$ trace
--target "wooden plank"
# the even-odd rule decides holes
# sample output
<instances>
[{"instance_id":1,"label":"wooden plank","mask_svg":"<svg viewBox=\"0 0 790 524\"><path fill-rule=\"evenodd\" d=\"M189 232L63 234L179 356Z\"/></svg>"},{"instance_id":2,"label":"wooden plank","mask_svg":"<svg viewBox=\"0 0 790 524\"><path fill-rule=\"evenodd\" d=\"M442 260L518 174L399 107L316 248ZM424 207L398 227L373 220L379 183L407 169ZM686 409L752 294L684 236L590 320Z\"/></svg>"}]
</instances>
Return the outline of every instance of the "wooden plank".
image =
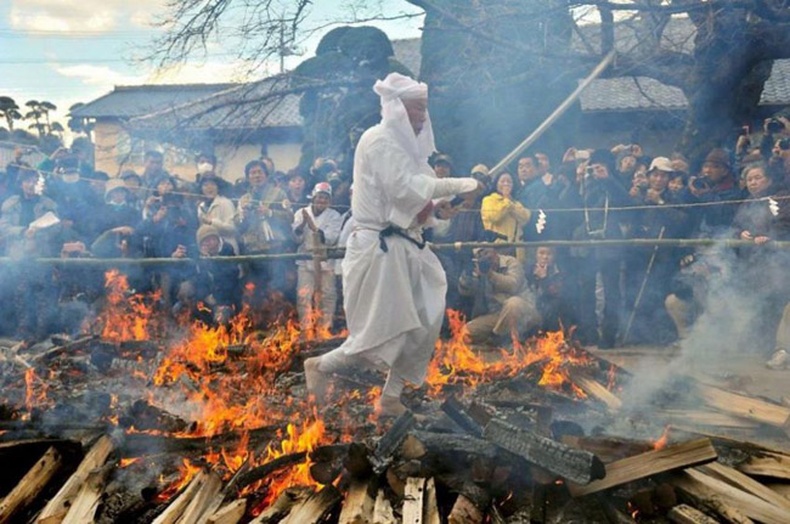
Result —
<instances>
[{"instance_id":1,"label":"wooden plank","mask_svg":"<svg viewBox=\"0 0 790 524\"><path fill-rule=\"evenodd\" d=\"M107 479L111 470L107 468L92 471L84 480L76 496L70 502L71 505L67 513L62 520L62 524L82 524L94 522L95 515L102 496Z\"/></svg>"},{"instance_id":2,"label":"wooden plank","mask_svg":"<svg viewBox=\"0 0 790 524\"><path fill-rule=\"evenodd\" d=\"M685 474L681 473L673 478L671 483L682 493L693 501L695 505L706 508L717 514L724 520L721 521L736 524L754 524L754 522L741 511L731 505L730 501L717 492Z\"/></svg>"},{"instance_id":3,"label":"wooden plank","mask_svg":"<svg viewBox=\"0 0 790 524\"><path fill-rule=\"evenodd\" d=\"M790 484L782 483L769 483L765 485L778 494L787 498L790 499Z\"/></svg>"},{"instance_id":4,"label":"wooden plank","mask_svg":"<svg viewBox=\"0 0 790 524\"><path fill-rule=\"evenodd\" d=\"M243 499L238 499L224 506L208 518L207 524L237 524L243 517L247 508L247 500L242 498Z\"/></svg>"},{"instance_id":5,"label":"wooden plank","mask_svg":"<svg viewBox=\"0 0 790 524\"><path fill-rule=\"evenodd\" d=\"M728 504L737 509L750 518L768 524L787 524L790 514L785 510L725 482L705 474L695 468L685 470L686 475L715 492L728 501Z\"/></svg>"},{"instance_id":6,"label":"wooden plank","mask_svg":"<svg viewBox=\"0 0 790 524\"><path fill-rule=\"evenodd\" d=\"M313 489L300 486L286 489L278 496L276 500L257 517L252 520L249 524L261 524L278 523L282 521L286 518L293 508L297 506L314 494Z\"/></svg>"},{"instance_id":7,"label":"wooden plank","mask_svg":"<svg viewBox=\"0 0 790 524\"><path fill-rule=\"evenodd\" d=\"M753 455L745 462L738 465L737 469L742 472L751 475L757 475L783 479L790 479L790 456L783 454L771 452L765 452L758 455Z\"/></svg>"},{"instance_id":8,"label":"wooden plank","mask_svg":"<svg viewBox=\"0 0 790 524\"><path fill-rule=\"evenodd\" d=\"M584 486L573 483L568 484L569 490L573 497L583 496L660 473L713 461L717 459L717 453L709 439L699 439L693 441L672 445L660 450L651 451L610 463L605 466L606 474L604 478Z\"/></svg>"},{"instance_id":9,"label":"wooden plank","mask_svg":"<svg viewBox=\"0 0 790 524\"><path fill-rule=\"evenodd\" d=\"M158 516L153 522L153 524L176 524L190 503L192 499L200 489L205 481L207 476L206 472L200 471L195 476L190 482L188 486L168 506L163 513Z\"/></svg>"},{"instance_id":10,"label":"wooden plank","mask_svg":"<svg viewBox=\"0 0 790 524\"><path fill-rule=\"evenodd\" d=\"M570 435L562 435L561 442L575 448L586 450L594 454L606 463L625 458L634 455L647 452L654 449L654 444L646 441L640 441L609 437L581 437Z\"/></svg>"},{"instance_id":11,"label":"wooden plank","mask_svg":"<svg viewBox=\"0 0 790 524\"><path fill-rule=\"evenodd\" d=\"M709 426L751 429L760 426L757 422L737 417L724 413L700 410L660 410L655 413L656 416L661 418L674 425L701 426Z\"/></svg>"},{"instance_id":12,"label":"wooden plank","mask_svg":"<svg viewBox=\"0 0 790 524\"><path fill-rule=\"evenodd\" d=\"M8 495L0 502L0 524L8 523L19 512L26 508L39 494L62 466L62 458L60 454L54 447L50 447L25 475Z\"/></svg>"},{"instance_id":13,"label":"wooden plank","mask_svg":"<svg viewBox=\"0 0 790 524\"><path fill-rule=\"evenodd\" d=\"M222 479L214 472L207 473L203 483L193 497L181 516L178 521L181 524L189 524L198 523L202 516L213 502L219 493L222 487Z\"/></svg>"},{"instance_id":14,"label":"wooden plank","mask_svg":"<svg viewBox=\"0 0 790 524\"><path fill-rule=\"evenodd\" d=\"M402 524L423 524L424 493L425 489L425 478L409 477L406 482L402 513L403 517Z\"/></svg>"},{"instance_id":15,"label":"wooden plank","mask_svg":"<svg viewBox=\"0 0 790 524\"><path fill-rule=\"evenodd\" d=\"M373 519L373 524L398 524L399 520L395 516L392 506L385 494L384 490L379 490L374 504Z\"/></svg>"},{"instance_id":16,"label":"wooden plank","mask_svg":"<svg viewBox=\"0 0 790 524\"><path fill-rule=\"evenodd\" d=\"M282 521L282 524L315 524L322 520L342 499L341 493L333 485L327 485L318 492L314 494L297 506L293 508L287 518Z\"/></svg>"},{"instance_id":17,"label":"wooden plank","mask_svg":"<svg viewBox=\"0 0 790 524\"><path fill-rule=\"evenodd\" d=\"M452 394L441 404L441 410L463 430L467 433L478 438L482 438L483 429L465 408L461 402L456 399Z\"/></svg>"},{"instance_id":18,"label":"wooden plank","mask_svg":"<svg viewBox=\"0 0 790 524\"><path fill-rule=\"evenodd\" d=\"M346 495L341 511L338 524L370 524L373 513L374 505L374 501L369 492L371 482L353 481L348 488Z\"/></svg>"},{"instance_id":19,"label":"wooden plank","mask_svg":"<svg viewBox=\"0 0 790 524\"><path fill-rule=\"evenodd\" d=\"M609 412L614 413L618 411L622 408L622 401L604 386L595 380L581 373L577 372L572 374L572 381L588 395L605 404Z\"/></svg>"},{"instance_id":20,"label":"wooden plank","mask_svg":"<svg viewBox=\"0 0 790 524\"><path fill-rule=\"evenodd\" d=\"M667 515L670 521L677 524L718 524L718 521L708 516L699 510L685 504L681 504L672 508Z\"/></svg>"},{"instance_id":21,"label":"wooden plank","mask_svg":"<svg viewBox=\"0 0 790 524\"><path fill-rule=\"evenodd\" d=\"M778 507L785 509L790 516L790 500L778 494L759 482L736 470L720 463L713 462L707 465L696 468L704 473L713 477L724 481L746 492L756 496Z\"/></svg>"},{"instance_id":22,"label":"wooden plank","mask_svg":"<svg viewBox=\"0 0 790 524\"><path fill-rule=\"evenodd\" d=\"M109 436L103 435L90 449L81 462L76 470L56 494L46 505L35 521L39 524L56 524L61 522L70 509L82 486L92 471L103 465L114 448L114 444Z\"/></svg>"},{"instance_id":23,"label":"wooden plank","mask_svg":"<svg viewBox=\"0 0 790 524\"><path fill-rule=\"evenodd\" d=\"M557 475L580 484L585 484L597 479L603 478L606 473L602 462L596 456L589 452L572 448L554 440L544 437L497 419L492 419L485 428L484 435L486 439L511 452Z\"/></svg>"},{"instance_id":24,"label":"wooden plank","mask_svg":"<svg viewBox=\"0 0 790 524\"><path fill-rule=\"evenodd\" d=\"M423 519L425 524L441 524L441 520L438 505L436 487L435 482L433 478L429 478L426 482L425 487L425 501Z\"/></svg>"},{"instance_id":25,"label":"wooden plank","mask_svg":"<svg viewBox=\"0 0 790 524\"><path fill-rule=\"evenodd\" d=\"M718 388L699 383L697 385L699 393L709 406L724 412L728 413L747 419L777 427L787 430L790 419L790 408L776 404L734 393Z\"/></svg>"},{"instance_id":26,"label":"wooden plank","mask_svg":"<svg viewBox=\"0 0 790 524\"><path fill-rule=\"evenodd\" d=\"M482 524L484 517L483 512L468 498L460 493L454 504L448 517L448 524Z\"/></svg>"}]
</instances>

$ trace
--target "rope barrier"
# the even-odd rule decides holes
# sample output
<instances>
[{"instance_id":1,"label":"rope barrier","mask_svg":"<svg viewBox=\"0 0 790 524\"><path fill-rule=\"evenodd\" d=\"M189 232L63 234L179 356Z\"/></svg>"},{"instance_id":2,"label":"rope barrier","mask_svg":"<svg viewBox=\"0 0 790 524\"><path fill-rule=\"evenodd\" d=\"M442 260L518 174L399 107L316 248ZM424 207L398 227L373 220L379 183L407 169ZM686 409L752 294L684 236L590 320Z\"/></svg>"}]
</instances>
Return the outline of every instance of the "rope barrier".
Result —
<instances>
[{"instance_id":1,"label":"rope barrier","mask_svg":"<svg viewBox=\"0 0 790 524\"><path fill-rule=\"evenodd\" d=\"M762 245L757 245L752 241L737 239L639 239L585 240L562 240L519 242L461 242L434 244L428 244L429 248L435 251L460 251L465 249L488 248L499 250L516 248L559 247L611 248L624 247L701 247L773 249L786 250L790 249L790 241L771 241ZM32 259L5 257L0 257L0 266L19 264L41 264L68 267L81 266L94 267L141 266L163 266L193 264L198 261L205 261L225 263L236 263L261 262L280 260L313 260L313 253L271 253L222 257L180 258L94 258L86 257L64 258L49 258L45 257ZM319 260L344 258L345 248L340 247L330 247L321 250L317 256Z\"/></svg>"}]
</instances>

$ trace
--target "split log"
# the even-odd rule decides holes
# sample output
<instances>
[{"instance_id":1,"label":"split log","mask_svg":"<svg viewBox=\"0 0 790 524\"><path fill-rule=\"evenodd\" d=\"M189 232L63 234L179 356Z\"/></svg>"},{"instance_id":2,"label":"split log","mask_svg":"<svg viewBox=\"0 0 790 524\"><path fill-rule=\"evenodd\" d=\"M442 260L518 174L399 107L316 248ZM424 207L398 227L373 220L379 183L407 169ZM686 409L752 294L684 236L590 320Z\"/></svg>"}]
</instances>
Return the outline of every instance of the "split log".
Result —
<instances>
[{"instance_id":1,"label":"split log","mask_svg":"<svg viewBox=\"0 0 790 524\"><path fill-rule=\"evenodd\" d=\"M425 487L425 492L424 496L425 502L423 518L424 524L441 524L441 520L438 507L437 495L435 482L433 478L429 478L426 482Z\"/></svg>"},{"instance_id":2,"label":"split log","mask_svg":"<svg viewBox=\"0 0 790 524\"><path fill-rule=\"evenodd\" d=\"M160 430L166 433L175 433L186 431L190 425L187 421L151 404L147 401L142 399L134 402L125 414L119 418L119 425L124 428L128 428L133 426L138 430L145 430L149 429Z\"/></svg>"},{"instance_id":3,"label":"split log","mask_svg":"<svg viewBox=\"0 0 790 524\"><path fill-rule=\"evenodd\" d=\"M716 524L719 522L704 513L690 506L682 504L671 509L667 515L670 521L677 524Z\"/></svg>"},{"instance_id":4,"label":"split log","mask_svg":"<svg viewBox=\"0 0 790 524\"><path fill-rule=\"evenodd\" d=\"M778 494L759 482L736 470L720 463L714 462L704 466L701 466L697 469L708 475L726 482L741 490L756 496L778 507L786 510L790 516L790 500Z\"/></svg>"},{"instance_id":5,"label":"split log","mask_svg":"<svg viewBox=\"0 0 790 524\"><path fill-rule=\"evenodd\" d=\"M749 429L758 427L758 423L748 420L723 413L698 410L661 410L653 413L658 417L665 419L674 426L678 425L682 427L707 426L740 428Z\"/></svg>"},{"instance_id":6,"label":"split log","mask_svg":"<svg viewBox=\"0 0 790 524\"><path fill-rule=\"evenodd\" d=\"M771 452L761 452L760 454L751 456L747 461L737 466L737 470L750 475L756 475L784 479L790 479L790 456L783 454Z\"/></svg>"},{"instance_id":7,"label":"split log","mask_svg":"<svg viewBox=\"0 0 790 524\"><path fill-rule=\"evenodd\" d=\"M61 522L70 509L82 486L92 471L104 464L114 447L112 439L105 435L100 438L91 448L75 471L53 498L49 501L35 521L39 524L56 524Z\"/></svg>"},{"instance_id":8,"label":"split log","mask_svg":"<svg viewBox=\"0 0 790 524\"><path fill-rule=\"evenodd\" d=\"M549 439L496 419L492 419L483 431L486 439L511 452L557 475L580 484L586 484L594 480L603 478L606 473L603 463L594 455L586 451L574 449L559 442Z\"/></svg>"},{"instance_id":9,"label":"split log","mask_svg":"<svg viewBox=\"0 0 790 524\"><path fill-rule=\"evenodd\" d=\"M370 494L371 482L353 481L349 487L341 511L338 524L370 524L374 507L374 501Z\"/></svg>"},{"instance_id":10,"label":"split log","mask_svg":"<svg viewBox=\"0 0 790 524\"><path fill-rule=\"evenodd\" d=\"M468 498L461 493L457 498L448 517L448 524L480 524L483 522L484 516L483 512Z\"/></svg>"},{"instance_id":11,"label":"split log","mask_svg":"<svg viewBox=\"0 0 790 524\"><path fill-rule=\"evenodd\" d=\"M569 483L568 488L573 497L583 496L653 475L678 469L710 462L716 460L717 454L709 439L700 439L694 441L673 445L660 450L652 451L620 460L606 465L605 470L605 478L588 484L584 486Z\"/></svg>"},{"instance_id":12,"label":"split log","mask_svg":"<svg viewBox=\"0 0 790 524\"><path fill-rule=\"evenodd\" d=\"M52 478L59 470L62 464L62 456L54 447L50 447L39 460L19 482L16 486L0 503L0 524L8 522L17 514L28 506L41 492Z\"/></svg>"},{"instance_id":13,"label":"split log","mask_svg":"<svg viewBox=\"0 0 790 524\"><path fill-rule=\"evenodd\" d=\"M252 483L265 478L277 471L283 468L300 463L307 457L307 452L303 451L281 456L262 465L254 468L242 474L235 476L224 489L224 493L228 494L235 490L240 490Z\"/></svg>"},{"instance_id":14,"label":"split log","mask_svg":"<svg viewBox=\"0 0 790 524\"><path fill-rule=\"evenodd\" d=\"M416 421L412 412L408 411L397 418L390 429L380 438L370 459L373 469L376 474L380 474L384 472L392 461L394 452L398 449L412 427Z\"/></svg>"},{"instance_id":15,"label":"split log","mask_svg":"<svg viewBox=\"0 0 790 524\"><path fill-rule=\"evenodd\" d=\"M608 411L612 413L619 411L622 407L622 400L612 393L604 386L595 380L578 371L571 374L572 381L589 396L606 405Z\"/></svg>"},{"instance_id":16,"label":"split log","mask_svg":"<svg viewBox=\"0 0 790 524\"><path fill-rule=\"evenodd\" d=\"M49 363L56 358L67 353L81 350L94 341L98 339L98 335L88 335L58 346L53 347L46 351L34 357L33 360L45 364Z\"/></svg>"},{"instance_id":17,"label":"split log","mask_svg":"<svg viewBox=\"0 0 790 524\"><path fill-rule=\"evenodd\" d=\"M254 519L249 524L267 524L278 523L288 516L292 509L300 504L313 494L313 489L302 486L285 489L270 506Z\"/></svg>"},{"instance_id":18,"label":"split log","mask_svg":"<svg viewBox=\"0 0 790 524\"><path fill-rule=\"evenodd\" d=\"M56 521L64 524L81 524L94 522L94 517L104 490L105 483L112 470L109 466L91 472L85 477L84 482L75 498L70 502L71 506L63 519Z\"/></svg>"},{"instance_id":19,"label":"split log","mask_svg":"<svg viewBox=\"0 0 790 524\"><path fill-rule=\"evenodd\" d=\"M219 493L222 487L222 480L215 472L209 472L205 477L204 481L192 498L183 513L178 522L182 524L191 524L200 522L201 517L211 505Z\"/></svg>"},{"instance_id":20,"label":"split log","mask_svg":"<svg viewBox=\"0 0 790 524\"><path fill-rule=\"evenodd\" d=\"M465 432L475 437L482 438L482 428L472 416L465 408L455 397L451 395L441 404L441 410L456 424Z\"/></svg>"},{"instance_id":21,"label":"split log","mask_svg":"<svg viewBox=\"0 0 790 524\"><path fill-rule=\"evenodd\" d=\"M402 511L403 519L403 524L423 524L425 478L409 477L406 482L404 499Z\"/></svg>"},{"instance_id":22,"label":"split log","mask_svg":"<svg viewBox=\"0 0 790 524\"><path fill-rule=\"evenodd\" d=\"M467 435L448 434L423 431L411 431L403 441L399 453L400 457L407 460L418 459L428 456L435 457L445 457L452 454L478 457L491 461L505 454L494 443Z\"/></svg>"},{"instance_id":23,"label":"split log","mask_svg":"<svg viewBox=\"0 0 790 524\"><path fill-rule=\"evenodd\" d=\"M123 440L119 445L119 450L123 457L127 458L150 454L154 452L161 453L179 453L188 454L192 452L205 452L210 448L218 449L222 447L226 447L242 438L243 432L233 430L211 437L173 437L162 435L139 434L135 433L125 435ZM278 432L286 428L281 423L254 429L247 432L250 447L257 447L258 443L276 438Z\"/></svg>"},{"instance_id":24,"label":"split log","mask_svg":"<svg viewBox=\"0 0 790 524\"><path fill-rule=\"evenodd\" d=\"M194 497L200 490L205 482L208 475L204 472L200 470L190 482L188 486L175 499L153 522L153 524L174 524L179 521L184 512L191 502Z\"/></svg>"},{"instance_id":25,"label":"split log","mask_svg":"<svg viewBox=\"0 0 790 524\"><path fill-rule=\"evenodd\" d=\"M373 523L378 524L398 524L399 520L395 518L393 509L383 490L379 490L374 504L373 519Z\"/></svg>"},{"instance_id":26,"label":"split log","mask_svg":"<svg viewBox=\"0 0 790 524\"><path fill-rule=\"evenodd\" d=\"M328 515L337 505L343 499L341 494L334 486L330 485L323 488L292 509L288 517L281 522L281 524L316 524Z\"/></svg>"},{"instance_id":27,"label":"split log","mask_svg":"<svg viewBox=\"0 0 790 524\"><path fill-rule=\"evenodd\" d=\"M247 500L242 498L243 499L238 499L224 506L208 518L207 524L237 524L243 517L246 511L247 505Z\"/></svg>"},{"instance_id":28,"label":"split log","mask_svg":"<svg viewBox=\"0 0 790 524\"><path fill-rule=\"evenodd\" d=\"M776 404L734 393L718 388L698 383L698 391L708 405L723 412L728 413L750 420L780 428L788 432L790 417L790 408Z\"/></svg>"},{"instance_id":29,"label":"split log","mask_svg":"<svg viewBox=\"0 0 790 524\"><path fill-rule=\"evenodd\" d=\"M787 511L725 482L705 474L695 469L687 469L684 473L692 479L718 494L732 506L751 519L758 520L766 524L786 524L789 516Z\"/></svg>"},{"instance_id":30,"label":"split log","mask_svg":"<svg viewBox=\"0 0 790 524\"><path fill-rule=\"evenodd\" d=\"M755 523L736 507L732 506L728 499L705 485L683 473L672 479L672 484L683 494L694 503L695 506L704 508L720 516L724 522L735 524L753 524Z\"/></svg>"},{"instance_id":31,"label":"split log","mask_svg":"<svg viewBox=\"0 0 790 524\"><path fill-rule=\"evenodd\" d=\"M653 450L654 444L647 442L605 437L581 437L569 435L565 435L560 439L563 443L575 448L582 449L590 452L597 456L606 463L613 462L631 456Z\"/></svg>"}]
</instances>

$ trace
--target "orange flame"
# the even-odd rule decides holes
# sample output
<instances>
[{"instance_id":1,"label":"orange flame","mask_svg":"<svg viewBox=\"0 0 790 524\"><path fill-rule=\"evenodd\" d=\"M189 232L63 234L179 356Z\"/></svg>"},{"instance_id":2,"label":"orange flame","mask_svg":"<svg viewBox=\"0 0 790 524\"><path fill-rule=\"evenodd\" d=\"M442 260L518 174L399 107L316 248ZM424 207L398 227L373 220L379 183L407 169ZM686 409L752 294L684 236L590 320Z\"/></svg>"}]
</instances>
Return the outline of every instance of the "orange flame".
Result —
<instances>
[{"instance_id":1,"label":"orange flame","mask_svg":"<svg viewBox=\"0 0 790 524\"><path fill-rule=\"evenodd\" d=\"M155 319L153 304L158 301L159 293L154 293L148 296L137 294L129 295L130 291L127 277L115 268L105 272L105 292L107 305L97 319L97 323L101 329L101 336L105 341L118 342L130 340L149 340L154 330L159 327Z\"/></svg>"},{"instance_id":2,"label":"orange flame","mask_svg":"<svg viewBox=\"0 0 790 524\"><path fill-rule=\"evenodd\" d=\"M47 393L49 387L35 372L34 368L28 368L25 372L24 380L25 382L25 404L26 410L30 413L33 408L48 405L49 401Z\"/></svg>"},{"instance_id":3,"label":"orange flame","mask_svg":"<svg viewBox=\"0 0 790 524\"><path fill-rule=\"evenodd\" d=\"M448 314L452 336L448 342L437 342L437 350L429 367L427 380L433 394L439 393L445 386L452 384L461 384L472 388L480 383L497 379L514 377L532 364L541 363L539 385L558 390L566 387L579 398L586 398L586 394L571 381L569 374L569 367L590 365L594 360L582 351L577 350L567 344L562 331L546 333L526 346L515 339L512 350L500 350L497 362L489 362L470 348L468 329L460 312L449 310Z\"/></svg>"},{"instance_id":4,"label":"orange flame","mask_svg":"<svg viewBox=\"0 0 790 524\"><path fill-rule=\"evenodd\" d=\"M653 449L657 451L663 449L667 446L669 438L669 434L671 426L667 425L664 429L662 435L654 442Z\"/></svg>"},{"instance_id":5,"label":"orange flame","mask_svg":"<svg viewBox=\"0 0 790 524\"><path fill-rule=\"evenodd\" d=\"M189 459L184 458L181 466L179 469L179 478L171 483L161 491L155 498L156 502L161 503L166 502L176 494L183 488L188 485L201 469L199 466L195 466Z\"/></svg>"}]
</instances>

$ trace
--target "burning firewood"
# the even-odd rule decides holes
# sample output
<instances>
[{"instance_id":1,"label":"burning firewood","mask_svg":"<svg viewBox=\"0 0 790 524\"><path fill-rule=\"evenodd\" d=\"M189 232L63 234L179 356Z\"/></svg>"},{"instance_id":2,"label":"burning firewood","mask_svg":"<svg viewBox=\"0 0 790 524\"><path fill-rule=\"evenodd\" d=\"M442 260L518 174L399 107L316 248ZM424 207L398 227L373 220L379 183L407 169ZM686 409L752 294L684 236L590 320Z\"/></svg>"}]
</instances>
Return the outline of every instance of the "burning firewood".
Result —
<instances>
[{"instance_id":1,"label":"burning firewood","mask_svg":"<svg viewBox=\"0 0 790 524\"><path fill-rule=\"evenodd\" d=\"M257 517L250 522L250 524L270 524L277 523L286 518L293 508L299 505L310 497L314 493L311 489L304 487L289 488L282 492L276 500Z\"/></svg>"},{"instance_id":2,"label":"burning firewood","mask_svg":"<svg viewBox=\"0 0 790 524\"><path fill-rule=\"evenodd\" d=\"M716 520L708 516L702 512L692 507L685 504L677 505L668 513L668 517L674 524L717 524Z\"/></svg>"},{"instance_id":3,"label":"burning firewood","mask_svg":"<svg viewBox=\"0 0 790 524\"><path fill-rule=\"evenodd\" d=\"M12 518L27 507L41 492L62 466L62 456L54 447L50 447L39 460L19 482L16 486L0 503L0 524L10 522Z\"/></svg>"},{"instance_id":4,"label":"burning firewood","mask_svg":"<svg viewBox=\"0 0 790 524\"><path fill-rule=\"evenodd\" d=\"M716 460L718 455L709 439L700 439L695 441L673 445L657 450L626 458L606 465L605 470L605 476L598 480L585 485L569 484L569 490L574 497L583 496L653 475L685 467L702 464Z\"/></svg>"},{"instance_id":5,"label":"burning firewood","mask_svg":"<svg viewBox=\"0 0 790 524\"><path fill-rule=\"evenodd\" d=\"M198 490L195 493L178 522L185 524L190 523L198 523L202 522L201 517L208 511L212 504L219 494L222 487L222 481L216 473L212 472L205 475L205 479ZM217 507L221 502L221 497L217 501ZM213 513L212 509L209 513Z\"/></svg>"},{"instance_id":6,"label":"burning firewood","mask_svg":"<svg viewBox=\"0 0 790 524\"><path fill-rule=\"evenodd\" d=\"M759 482L734 469L719 463L714 462L703 466L700 466L696 469L707 475L724 481L746 492L756 496L780 508L784 508L790 516L790 500L776 493Z\"/></svg>"},{"instance_id":7,"label":"burning firewood","mask_svg":"<svg viewBox=\"0 0 790 524\"><path fill-rule=\"evenodd\" d=\"M355 481L350 484L345 497L339 518L338 524L368 524L372 515L374 507L374 500L371 495L371 490L374 494L376 482L372 481Z\"/></svg>"},{"instance_id":8,"label":"burning firewood","mask_svg":"<svg viewBox=\"0 0 790 524\"><path fill-rule=\"evenodd\" d=\"M281 524L316 524L329 514L338 504L342 499L342 494L333 486L329 485L322 488L319 492L315 493L292 509L288 517L281 521Z\"/></svg>"},{"instance_id":9,"label":"burning firewood","mask_svg":"<svg viewBox=\"0 0 790 524\"><path fill-rule=\"evenodd\" d=\"M243 517L246 512L247 506L247 499L238 499L219 509L212 515L207 518L207 524L237 524Z\"/></svg>"},{"instance_id":10,"label":"burning firewood","mask_svg":"<svg viewBox=\"0 0 790 524\"><path fill-rule=\"evenodd\" d=\"M180 521L182 516L195 497L203 488L209 478L209 474L203 471L199 471L193 478L185 489L181 492L153 522L153 524L175 524Z\"/></svg>"},{"instance_id":11,"label":"burning firewood","mask_svg":"<svg viewBox=\"0 0 790 524\"><path fill-rule=\"evenodd\" d=\"M81 487L86 481L91 472L104 464L115 446L109 436L102 436L92 447L75 471L58 492L47 504L35 521L39 524L56 524L62 521L73 505Z\"/></svg>"},{"instance_id":12,"label":"burning firewood","mask_svg":"<svg viewBox=\"0 0 790 524\"><path fill-rule=\"evenodd\" d=\"M606 474L603 463L594 455L588 452L572 448L561 443L536 434L499 420L493 419L485 428L484 435L486 439L557 475L581 484L586 484L594 480L603 478Z\"/></svg>"},{"instance_id":13,"label":"burning firewood","mask_svg":"<svg viewBox=\"0 0 790 524\"><path fill-rule=\"evenodd\" d=\"M82 524L88 522L93 522L94 518L107 478L111 472L111 468L101 468L92 471L86 476L82 485L74 498L68 511L62 520L62 524Z\"/></svg>"}]
</instances>

